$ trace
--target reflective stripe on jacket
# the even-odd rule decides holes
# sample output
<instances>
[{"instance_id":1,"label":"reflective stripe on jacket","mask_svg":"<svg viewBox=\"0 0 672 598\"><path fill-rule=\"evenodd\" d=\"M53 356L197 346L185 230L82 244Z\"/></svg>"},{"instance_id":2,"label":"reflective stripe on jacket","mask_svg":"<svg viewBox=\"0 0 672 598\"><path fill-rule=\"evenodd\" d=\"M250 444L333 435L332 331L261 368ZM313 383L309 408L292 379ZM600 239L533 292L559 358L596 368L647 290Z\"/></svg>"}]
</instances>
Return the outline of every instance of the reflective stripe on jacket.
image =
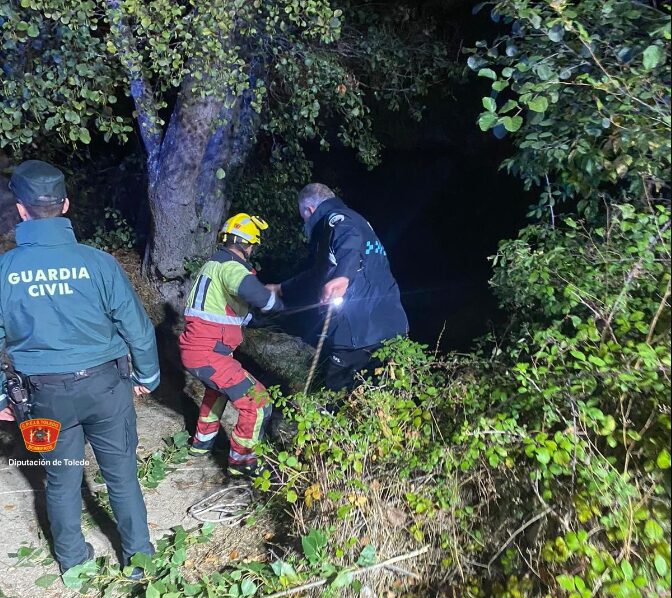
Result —
<instances>
[{"instance_id":1,"label":"reflective stripe on jacket","mask_svg":"<svg viewBox=\"0 0 672 598\"><path fill-rule=\"evenodd\" d=\"M215 253L202 267L196 277L195 282L188 296L184 314L186 323L185 330L180 339L180 345L183 349L189 347L203 349L214 341L220 341L232 349L238 346L242 340L242 329L253 318L249 308L255 307L264 312L277 311L283 308L282 301L259 281L251 264L225 248Z\"/></svg>"}]
</instances>

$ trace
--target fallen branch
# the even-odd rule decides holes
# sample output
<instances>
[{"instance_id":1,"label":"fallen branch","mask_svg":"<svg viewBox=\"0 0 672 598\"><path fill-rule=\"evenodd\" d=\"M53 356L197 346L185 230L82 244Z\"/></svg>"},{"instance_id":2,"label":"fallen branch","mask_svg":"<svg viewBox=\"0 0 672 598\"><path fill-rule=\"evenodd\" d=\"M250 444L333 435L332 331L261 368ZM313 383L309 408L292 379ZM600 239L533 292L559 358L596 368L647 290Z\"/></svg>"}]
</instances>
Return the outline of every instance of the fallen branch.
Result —
<instances>
[{"instance_id":1,"label":"fallen branch","mask_svg":"<svg viewBox=\"0 0 672 598\"><path fill-rule=\"evenodd\" d=\"M362 575L381 568L387 568L395 563L422 555L429 551L429 545L412 552L394 557L377 564L357 569L349 572L353 577ZM299 593L325 585L329 581L326 579L320 579L320 580L285 590L280 592L274 593L265 598L279 598Z\"/></svg>"},{"instance_id":2,"label":"fallen branch","mask_svg":"<svg viewBox=\"0 0 672 598\"><path fill-rule=\"evenodd\" d=\"M400 567L393 565L386 565L385 568L390 571L396 573L400 575L412 577L419 580L421 577L415 573L406 570Z\"/></svg>"}]
</instances>

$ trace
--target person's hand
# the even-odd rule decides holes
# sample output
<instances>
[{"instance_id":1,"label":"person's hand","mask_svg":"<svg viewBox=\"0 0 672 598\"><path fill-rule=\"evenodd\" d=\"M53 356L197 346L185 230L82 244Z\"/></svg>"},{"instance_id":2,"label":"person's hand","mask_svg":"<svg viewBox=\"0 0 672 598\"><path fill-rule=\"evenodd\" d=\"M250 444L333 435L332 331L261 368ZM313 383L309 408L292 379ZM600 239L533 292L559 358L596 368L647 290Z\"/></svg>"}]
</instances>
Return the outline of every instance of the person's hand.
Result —
<instances>
[{"instance_id":1,"label":"person's hand","mask_svg":"<svg viewBox=\"0 0 672 598\"><path fill-rule=\"evenodd\" d=\"M140 396L150 394L151 392L149 389L144 386L140 385L134 385L133 389L134 391L135 396Z\"/></svg>"},{"instance_id":2,"label":"person's hand","mask_svg":"<svg viewBox=\"0 0 672 598\"><path fill-rule=\"evenodd\" d=\"M349 279L346 277L338 277L331 280L324 285L321 299L322 303L326 303L331 300L336 298L340 298L344 296L347 290L349 283Z\"/></svg>"},{"instance_id":3,"label":"person's hand","mask_svg":"<svg viewBox=\"0 0 672 598\"><path fill-rule=\"evenodd\" d=\"M271 283L264 285L266 289L267 289L273 293L281 297L282 295L282 288L281 284L277 284Z\"/></svg>"},{"instance_id":4,"label":"person's hand","mask_svg":"<svg viewBox=\"0 0 672 598\"><path fill-rule=\"evenodd\" d=\"M7 407L1 411L0 412L0 421L15 421L15 419L12 412L10 407Z\"/></svg>"}]
</instances>

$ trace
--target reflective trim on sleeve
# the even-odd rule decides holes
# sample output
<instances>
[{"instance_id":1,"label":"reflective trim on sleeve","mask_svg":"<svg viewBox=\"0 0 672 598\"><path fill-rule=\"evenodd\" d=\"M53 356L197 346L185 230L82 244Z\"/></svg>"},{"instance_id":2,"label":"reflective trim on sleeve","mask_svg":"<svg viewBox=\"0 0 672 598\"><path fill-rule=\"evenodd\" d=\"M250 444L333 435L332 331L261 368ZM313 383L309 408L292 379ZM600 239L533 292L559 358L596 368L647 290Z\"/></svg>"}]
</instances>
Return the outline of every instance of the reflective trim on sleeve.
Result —
<instances>
[{"instance_id":1,"label":"reflective trim on sleeve","mask_svg":"<svg viewBox=\"0 0 672 598\"><path fill-rule=\"evenodd\" d=\"M135 380L141 385L150 384L157 380L159 378L160 372L157 372L157 373L150 377L146 378L141 378L136 375L134 375Z\"/></svg>"},{"instance_id":2,"label":"reflective trim on sleeve","mask_svg":"<svg viewBox=\"0 0 672 598\"><path fill-rule=\"evenodd\" d=\"M262 313L263 312L269 311L272 309L276 302L276 294L275 292L271 292L271 294L265 306L261 308Z\"/></svg>"},{"instance_id":3,"label":"reflective trim on sleeve","mask_svg":"<svg viewBox=\"0 0 672 598\"><path fill-rule=\"evenodd\" d=\"M251 319L251 313L244 317L236 316L232 316L221 314L215 314L192 308L187 308L184 313L184 315L198 318L206 321L223 324L242 326L246 325Z\"/></svg>"}]
</instances>

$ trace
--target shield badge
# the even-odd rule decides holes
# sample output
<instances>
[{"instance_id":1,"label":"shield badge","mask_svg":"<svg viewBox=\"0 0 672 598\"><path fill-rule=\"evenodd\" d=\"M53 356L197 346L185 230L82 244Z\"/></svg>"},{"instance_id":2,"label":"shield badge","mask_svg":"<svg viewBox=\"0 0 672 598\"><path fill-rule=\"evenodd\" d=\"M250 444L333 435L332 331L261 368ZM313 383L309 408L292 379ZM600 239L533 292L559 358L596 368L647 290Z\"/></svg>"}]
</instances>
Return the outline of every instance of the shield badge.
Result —
<instances>
[{"instance_id":1,"label":"shield badge","mask_svg":"<svg viewBox=\"0 0 672 598\"><path fill-rule=\"evenodd\" d=\"M49 452L55 449L61 426L60 422L51 419L41 418L24 421L20 424L20 428L26 449L32 452Z\"/></svg>"}]
</instances>

